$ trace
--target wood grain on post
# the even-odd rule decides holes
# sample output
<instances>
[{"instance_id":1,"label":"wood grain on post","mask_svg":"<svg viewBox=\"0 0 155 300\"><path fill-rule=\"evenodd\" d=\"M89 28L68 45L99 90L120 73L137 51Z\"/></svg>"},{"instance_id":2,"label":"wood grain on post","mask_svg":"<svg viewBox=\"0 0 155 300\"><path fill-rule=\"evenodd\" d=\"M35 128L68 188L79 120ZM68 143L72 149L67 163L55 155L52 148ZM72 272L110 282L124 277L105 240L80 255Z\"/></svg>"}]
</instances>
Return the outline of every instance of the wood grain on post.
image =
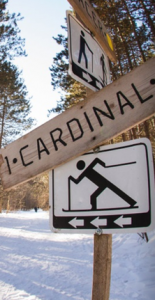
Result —
<instances>
[{"instance_id":1,"label":"wood grain on post","mask_svg":"<svg viewBox=\"0 0 155 300\"><path fill-rule=\"evenodd\" d=\"M110 234L100 234L102 235L95 234L94 237L94 254L93 275L93 281L92 296L92 300L109 300L110 290L111 269L111 265L112 245L112 235Z\"/></svg>"},{"instance_id":2,"label":"wood grain on post","mask_svg":"<svg viewBox=\"0 0 155 300\"><path fill-rule=\"evenodd\" d=\"M88 88L86 88L86 93L87 97L88 97L94 94L95 92L92 90Z\"/></svg>"},{"instance_id":3,"label":"wood grain on post","mask_svg":"<svg viewBox=\"0 0 155 300\"><path fill-rule=\"evenodd\" d=\"M2 180L3 189L7 189L26 181L46 171L53 169L78 156L99 146L118 135L130 129L134 126L144 121L155 114L155 58L152 58L143 64L99 91L91 95L84 100L27 134L8 145L4 149L0 149L0 176Z\"/></svg>"}]
</instances>

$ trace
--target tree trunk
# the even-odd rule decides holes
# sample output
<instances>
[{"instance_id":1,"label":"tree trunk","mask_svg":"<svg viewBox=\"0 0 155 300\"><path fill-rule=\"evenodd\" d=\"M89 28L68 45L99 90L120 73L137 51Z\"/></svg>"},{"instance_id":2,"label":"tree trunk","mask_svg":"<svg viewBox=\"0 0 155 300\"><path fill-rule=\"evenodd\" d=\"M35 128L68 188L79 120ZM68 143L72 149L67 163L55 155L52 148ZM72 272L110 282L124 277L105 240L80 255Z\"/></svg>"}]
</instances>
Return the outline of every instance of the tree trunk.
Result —
<instances>
[{"instance_id":1,"label":"tree trunk","mask_svg":"<svg viewBox=\"0 0 155 300\"><path fill-rule=\"evenodd\" d=\"M150 28L151 28L152 36L155 37L155 27L153 21L150 16L150 12L147 8L144 2L145 1L139 0L140 3L144 11L144 14L146 18L146 21Z\"/></svg>"},{"instance_id":2,"label":"tree trunk","mask_svg":"<svg viewBox=\"0 0 155 300\"><path fill-rule=\"evenodd\" d=\"M149 124L149 121L145 121L144 124L144 128L146 135L147 138L150 139Z\"/></svg>"},{"instance_id":3,"label":"tree trunk","mask_svg":"<svg viewBox=\"0 0 155 300\"><path fill-rule=\"evenodd\" d=\"M4 96L3 109L1 121L1 125L0 140L0 148L2 148L2 143L4 130L5 121L4 123L5 119L6 107L6 99Z\"/></svg>"},{"instance_id":4,"label":"tree trunk","mask_svg":"<svg viewBox=\"0 0 155 300\"><path fill-rule=\"evenodd\" d=\"M122 41L124 49L128 62L130 69L131 71L133 68L132 62L130 58L129 51L128 52L129 48L128 45L125 40L122 33L121 29L119 25L118 19L116 15L114 15L116 27L117 27L117 35L118 33ZM115 7L115 1L111 0L110 1L110 3L112 7Z\"/></svg>"},{"instance_id":5,"label":"tree trunk","mask_svg":"<svg viewBox=\"0 0 155 300\"><path fill-rule=\"evenodd\" d=\"M133 15L131 15L126 2L125 0L122 0L123 3L127 12L128 16L129 19L132 26L132 27L136 41L138 45L141 55L143 62L147 61L146 60L146 58L142 49L139 37L138 37L136 29L135 22L132 16Z\"/></svg>"}]
</instances>

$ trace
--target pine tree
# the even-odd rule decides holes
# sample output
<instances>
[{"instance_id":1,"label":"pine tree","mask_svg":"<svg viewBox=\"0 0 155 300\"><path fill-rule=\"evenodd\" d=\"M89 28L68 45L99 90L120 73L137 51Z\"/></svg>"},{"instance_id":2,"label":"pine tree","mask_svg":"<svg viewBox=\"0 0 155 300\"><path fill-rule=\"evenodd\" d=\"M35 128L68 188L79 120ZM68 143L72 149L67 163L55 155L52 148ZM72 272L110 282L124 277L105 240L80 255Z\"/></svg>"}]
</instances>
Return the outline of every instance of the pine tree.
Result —
<instances>
[{"instance_id":1,"label":"pine tree","mask_svg":"<svg viewBox=\"0 0 155 300\"><path fill-rule=\"evenodd\" d=\"M26 130L32 126L34 120L28 117L31 110L30 101L26 87L22 78L22 74L18 69L13 63L13 59L18 56L26 55L24 48L24 40L20 36L20 31L17 25L18 21L22 19L20 15L13 14L9 14L6 7L7 7L8 0L0 0L0 147L4 146L14 140L16 136L22 135L24 130ZM0 184L0 213L2 208L2 201L3 197L6 193L3 194L2 188Z\"/></svg>"},{"instance_id":2,"label":"pine tree","mask_svg":"<svg viewBox=\"0 0 155 300\"><path fill-rule=\"evenodd\" d=\"M21 77L19 72L16 67L9 62L4 62L0 67L0 125L0 148L4 146L14 140L16 135L20 135L23 134L23 131L31 127L33 123L33 119L28 117L30 110L31 106L30 105L30 101L27 97L28 92Z\"/></svg>"},{"instance_id":3,"label":"pine tree","mask_svg":"<svg viewBox=\"0 0 155 300\"><path fill-rule=\"evenodd\" d=\"M13 59L17 56L25 55L24 44L24 40L20 37L19 33L20 33L17 23L21 18L20 15L12 14L10 15L6 8L8 0L0 0L0 147L1 147L12 141L16 135L23 134L23 130L27 130L33 124L33 119L29 118L28 117L31 108L30 103L30 99L28 99L28 93L20 72L19 72L17 68L13 63Z\"/></svg>"},{"instance_id":4,"label":"pine tree","mask_svg":"<svg viewBox=\"0 0 155 300\"><path fill-rule=\"evenodd\" d=\"M113 39L118 63L115 65L111 62L111 69L114 80L125 74L155 54L155 48L153 42L153 36L154 38L153 29L154 25L152 25L153 19L153 7L151 10L152 1L140 1L110 0L102 2L98 0L90 0L90 1L96 10L106 27L109 31ZM145 9L145 2L147 2L147 10L143 11L142 3ZM150 17L148 21L148 8L150 8ZM150 20L150 27L147 25Z\"/></svg>"},{"instance_id":5,"label":"pine tree","mask_svg":"<svg viewBox=\"0 0 155 300\"><path fill-rule=\"evenodd\" d=\"M26 53L24 49L25 44L25 40L20 37L20 31L18 27L18 21L22 20L21 16L20 14L16 15L15 13L11 14L7 11L7 6L8 0L0 0L0 63L4 62L5 61L11 60L16 56L26 55Z\"/></svg>"}]
</instances>

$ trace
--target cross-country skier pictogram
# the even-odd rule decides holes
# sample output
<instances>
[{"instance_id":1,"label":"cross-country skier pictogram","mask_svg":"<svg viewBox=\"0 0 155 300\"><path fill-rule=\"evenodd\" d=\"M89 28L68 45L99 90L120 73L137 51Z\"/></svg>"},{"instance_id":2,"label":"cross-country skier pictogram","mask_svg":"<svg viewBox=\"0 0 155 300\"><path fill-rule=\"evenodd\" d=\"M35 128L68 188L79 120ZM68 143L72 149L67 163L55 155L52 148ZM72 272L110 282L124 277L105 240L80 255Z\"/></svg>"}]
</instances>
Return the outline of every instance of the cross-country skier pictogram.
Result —
<instances>
[{"instance_id":1,"label":"cross-country skier pictogram","mask_svg":"<svg viewBox=\"0 0 155 300\"><path fill-rule=\"evenodd\" d=\"M90 210L94 211L103 210L110 210L108 209L97 209L97 197L107 188L114 192L117 195L122 198L125 202L129 204L129 207L121 207L126 209L133 208L137 208L136 203L137 205L137 202L111 182L95 170L94 167L98 164L105 168L115 167L116 165L110 166L106 166L104 162L98 158L95 158L87 168L85 169L85 162L81 160L77 162L77 170L81 170L86 169L80 174L78 178L75 178L71 176L68 177L68 192L69 190L68 199L68 210L64 209L62 210L65 211L86 211ZM97 188L94 193L90 195L90 199L91 209L77 210L72 210L71 207L71 200L70 185L71 181L75 183L75 184L79 184L82 180L83 178L87 178L88 179L97 186ZM117 166L121 166L131 164L136 162L130 162L132 163L128 163L117 165ZM111 208L112 210L115 209L120 209L120 206L119 208Z\"/></svg>"}]
</instances>

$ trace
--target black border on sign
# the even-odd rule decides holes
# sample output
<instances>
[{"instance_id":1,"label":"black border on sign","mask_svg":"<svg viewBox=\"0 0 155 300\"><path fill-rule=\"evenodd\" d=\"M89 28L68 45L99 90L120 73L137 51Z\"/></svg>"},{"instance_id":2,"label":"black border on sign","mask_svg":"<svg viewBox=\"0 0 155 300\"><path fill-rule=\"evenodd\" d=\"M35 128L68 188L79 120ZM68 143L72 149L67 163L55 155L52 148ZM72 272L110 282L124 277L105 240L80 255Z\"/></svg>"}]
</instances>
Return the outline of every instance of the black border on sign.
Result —
<instances>
[{"instance_id":1,"label":"black border on sign","mask_svg":"<svg viewBox=\"0 0 155 300\"><path fill-rule=\"evenodd\" d=\"M95 77L84 69L83 69L78 65L74 62L72 53L73 53L72 49L72 45L71 25L71 18L76 22L77 22L80 27L90 35L91 35L90 31L85 27L74 17L69 13L68 15L69 29L69 44L70 52L69 50L70 56L70 65L72 72L72 78L73 76L75 80L78 80L78 77L81 81L79 82L83 81L83 84L88 86L87 87L93 86L94 90L100 90L100 89L97 85L97 83L101 84L104 87L102 83L100 82L98 78ZM88 73L92 80L93 81L89 82L82 76L83 71L86 75ZM92 37L92 38L98 45L98 46L104 54L104 52L102 48L98 42L97 40Z\"/></svg>"},{"instance_id":2,"label":"black border on sign","mask_svg":"<svg viewBox=\"0 0 155 300\"><path fill-rule=\"evenodd\" d=\"M102 210L102 214L99 213L98 215L90 216L85 215L79 216L66 216L68 217L62 216L56 216L54 213L54 193L55 189L54 184L54 170L52 170L52 203L53 207L52 211L53 217L53 227L57 229L62 229L75 230L72 225L68 223L75 218L78 220L82 219L83 221L84 219L84 226L77 226L76 229L90 230L94 230L97 228L91 223L97 216L101 220L107 219L107 225L101 226L98 227L105 230L112 229L116 229L135 228L133 229L144 227L148 227L151 223L151 193L150 178L149 165L148 150L146 144L142 142L141 142L130 145L117 147L115 147L115 148L98 151L98 153L107 152L126 148L130 148L134 146L139 146L141 145L145 147L146 159L147 167L148 189L148 208L149 206L148 212L145 213L125 214L125 218L132 218L132 225L123 225L123 228L116 224L115 222L118 218L122 216L124 214L120 213L115 215L104 215ZM82 155L82 156L89 155L93 154L95 152L90 152Z\"/></svg>"}]
</instances>

